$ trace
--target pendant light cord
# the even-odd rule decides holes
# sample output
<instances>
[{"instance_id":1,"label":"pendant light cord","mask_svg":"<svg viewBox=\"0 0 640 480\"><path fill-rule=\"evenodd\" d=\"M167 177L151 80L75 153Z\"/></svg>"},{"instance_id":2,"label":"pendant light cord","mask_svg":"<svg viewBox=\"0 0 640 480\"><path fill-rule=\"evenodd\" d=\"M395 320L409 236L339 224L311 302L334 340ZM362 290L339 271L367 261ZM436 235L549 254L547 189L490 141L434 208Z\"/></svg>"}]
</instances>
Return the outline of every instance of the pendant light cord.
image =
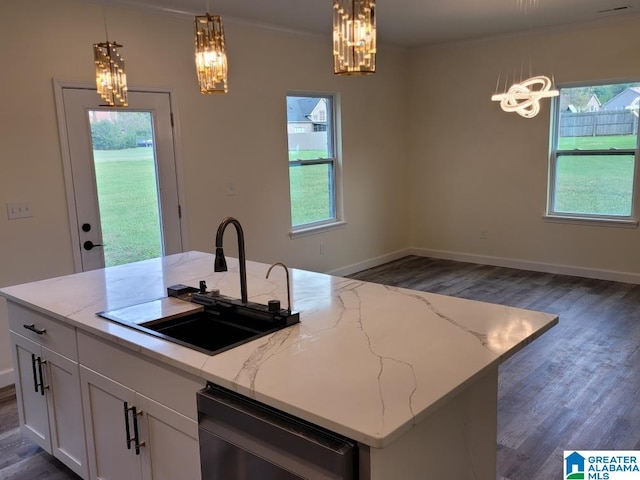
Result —
<instances>
[{"instance_id":1,"label":"pendant light cord","mask_svg":"<svg viewBox=\"0 0 640 480\"><path fill-rule=\"evenodd\" d=\"M103 20L104 22L105 36L107 40L107 43L109 43L108 31L106 14L106 10L104 4L102 6Z\"/></svg>"}]
</instances>

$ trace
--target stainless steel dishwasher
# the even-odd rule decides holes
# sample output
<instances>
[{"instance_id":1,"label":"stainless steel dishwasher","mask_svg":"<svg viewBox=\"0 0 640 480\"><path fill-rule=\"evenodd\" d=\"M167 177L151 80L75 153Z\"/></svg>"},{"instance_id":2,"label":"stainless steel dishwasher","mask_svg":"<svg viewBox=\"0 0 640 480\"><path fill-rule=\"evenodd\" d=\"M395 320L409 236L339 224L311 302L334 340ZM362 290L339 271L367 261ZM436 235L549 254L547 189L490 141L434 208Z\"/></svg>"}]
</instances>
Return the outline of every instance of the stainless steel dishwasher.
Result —
<instances>
[{"instance_id":1,"label":"stainless steel dishwasher","mask_svg":"<svg viewBox=\"0 0 640 480\"><path fill-rule=\"evenodd\" d=\"M323 480L345 479L354 480L358 478L358 444L353 441L217 386L210 384L197 394L199 425L199 436L202 480L292 480L296 479Z\"/></svg>"}]
</instances>

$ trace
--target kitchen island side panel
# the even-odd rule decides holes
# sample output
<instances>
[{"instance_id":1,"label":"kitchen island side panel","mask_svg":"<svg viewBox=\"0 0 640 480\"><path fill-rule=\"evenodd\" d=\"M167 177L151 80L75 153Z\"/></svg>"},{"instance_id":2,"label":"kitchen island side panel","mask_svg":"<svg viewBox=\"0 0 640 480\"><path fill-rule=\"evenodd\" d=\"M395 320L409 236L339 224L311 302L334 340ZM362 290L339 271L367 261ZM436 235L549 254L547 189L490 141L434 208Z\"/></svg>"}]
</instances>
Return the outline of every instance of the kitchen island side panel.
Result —
<instances>
[{"instance_id":1,"label":"kitchen island side panel","mask_svg":"<svg viewBox=\"0 0 640 480\"><path fill-rule=\"evenodd\" d=\"M370 448L370 480L420 479L425 480L468 480L489 479L496 479L497 430L497 409L498 365L488 372L398 439L383 449Z\"/></svg>"}]
</instances>

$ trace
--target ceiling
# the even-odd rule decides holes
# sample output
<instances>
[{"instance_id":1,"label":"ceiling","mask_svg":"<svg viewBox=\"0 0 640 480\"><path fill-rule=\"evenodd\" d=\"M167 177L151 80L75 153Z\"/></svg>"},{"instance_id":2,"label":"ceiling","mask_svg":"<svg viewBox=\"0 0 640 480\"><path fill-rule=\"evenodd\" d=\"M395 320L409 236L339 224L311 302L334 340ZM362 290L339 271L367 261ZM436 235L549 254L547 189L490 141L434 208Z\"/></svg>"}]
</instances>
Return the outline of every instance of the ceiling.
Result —
<instances>
[{"instance_id":1,"label":"ceiling","mask_svg":"<svg viewBox=\"0 0 640 480\"><path fill-rule=\"evenodd\" d=\"M377 0L378 42L409 47L511 33L525 29L544 28L561 25L594 21L599 19L640 14L640 0ZM133 5L191 15L204 13L209 3L209 13L222 15L223 21L239 21L322 35L330 35L332 18L332 0L101 0L105 3L115 3Z\"/></svg>"}]
</instances>

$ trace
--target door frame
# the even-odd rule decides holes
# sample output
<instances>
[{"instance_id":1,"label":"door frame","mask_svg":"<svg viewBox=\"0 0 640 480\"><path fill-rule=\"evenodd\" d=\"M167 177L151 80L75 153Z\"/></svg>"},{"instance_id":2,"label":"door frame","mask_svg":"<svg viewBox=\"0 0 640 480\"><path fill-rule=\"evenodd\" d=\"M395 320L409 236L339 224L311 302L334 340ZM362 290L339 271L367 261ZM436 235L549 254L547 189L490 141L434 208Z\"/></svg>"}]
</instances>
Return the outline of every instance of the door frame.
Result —
<instances>
[{"instance_id":1,"label":"door frame","mask_svg":"<svg viewBox=\"0 0 640 480\"><path fill-rule=\"evenodd\" d=\"M63 89L68 88L88 90L96 90L95 84L87 82L67 81L52 78L61 154L63 167L64 180L69 220L69 228L75 273L82 272L82 262L80 250L74 246L80 245L79 227L74 195L71 159L63 96ZM170 106L173 118L172 122L173 140L173 153L175 162L178 200L181 208L180 217L180 229L183 251L188 251L188 221L184 183L183 165L181 153L181 137L178 107L173 87L147 87L131 86L128 91L134 92L157 93L168 94Z\"/></svg>"}]
</instances>

